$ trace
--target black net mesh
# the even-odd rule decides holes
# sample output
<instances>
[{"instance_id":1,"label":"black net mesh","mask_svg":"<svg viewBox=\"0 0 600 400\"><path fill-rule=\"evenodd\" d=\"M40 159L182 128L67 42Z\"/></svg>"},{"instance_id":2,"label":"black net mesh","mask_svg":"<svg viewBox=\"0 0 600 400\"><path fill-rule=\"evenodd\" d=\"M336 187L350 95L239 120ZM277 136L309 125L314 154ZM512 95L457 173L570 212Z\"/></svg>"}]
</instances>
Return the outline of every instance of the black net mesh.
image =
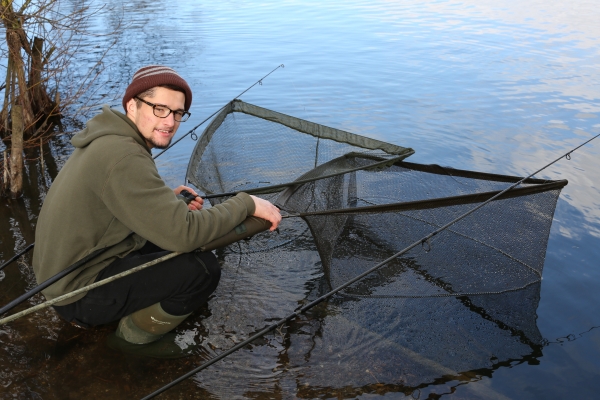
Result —
<instances>
[{"instance_id":1,"label":"black net mesh","mask_svg":"<svg viewBox=\"0 0 600 400\"><path fill-rule=\"evenodd\" d=\"M377 391L372 379L394 386L389 391L411 391L448 381L469 379L475 369L481 374L490 374L499 367L512 365L540 355L543 340L535 323L547 242L558 196L566 181L554 182L530 179L434 236L431 240L404 253L340 292L329 302L326 321L311 319L303 320L296 329L306 334L298 336L290 358L305 367L303 378L311 387L341 388L352 382L354 394ZM385 169L357 171L292 187L281 194L277 205L291 213L301 214L310 228L322 261L327 290L336 289L452 221L520 179L402 162Z\"/></svg>"},{"instance_id":2,"label":"black net mesh","mask_svg":"<svg viewBox=\"0 0 600 400\"><path fill-rule=\"evenodd\" d=\"M323 215L305 215L318 248L332 288L337 287L445 225L507 187L511 177L488 175L437 167L401 162L388 168L355 171L288 188L279 198L278 205L287 212L300 213L328 212ZM347 294L378 296L418 297L431 296L451 296L500 292L521 289L541 279L547 241L558 196L566 181L550 182L538 180L527 180L521 189L515 189L444 230L420 247L413 249L346 290ZM349 213L330 214L334 211L345 211Z\"/></svg>"},{"instance_id":3,"label":"black net mesh","mask_svg":"<svg viewBox=\"0 0 600 400\"><path fill-rule=\"evenodd\" d=\"M294 388L298 397L316 398L336 390L348 398L368 393L411 392L444 382L463 381L539 357L543 340L535 323L546 247L557 198L566 181L528 180L455 224L389 262L290 323L281 339L277 334L215 372L215 379L228 373L238 377L259 362L252 354L274 351L283 374L277 374L277 386ZM228 336L220 332L236 332L236 343L252 334L259 328L342 285L467 212L520 179L516 178L398 161L409 154L404 148L390 149L375 141L365 146L346 132L335 137L325 129L323 137L290 127L290 122L231 109L223 113L203 134L188 168L188 180L206 193L217 193L301 181L264 195L293 217L284 219L277 234L265 232L218 250L225 276L220 287L228 301L213 305L215 330L206 339L214 349L230 348ZM228 396L244 390L244 382L224 389Z\"/></svg>"}]
</instances>

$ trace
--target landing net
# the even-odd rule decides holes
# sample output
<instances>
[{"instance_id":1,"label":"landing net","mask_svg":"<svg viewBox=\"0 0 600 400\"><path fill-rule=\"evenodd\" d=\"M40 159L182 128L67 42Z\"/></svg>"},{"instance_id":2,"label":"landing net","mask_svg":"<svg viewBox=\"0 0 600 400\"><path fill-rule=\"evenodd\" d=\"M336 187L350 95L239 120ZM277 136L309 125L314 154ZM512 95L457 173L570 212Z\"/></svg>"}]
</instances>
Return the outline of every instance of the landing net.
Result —
<instances>
[{"instance_id":1,"label":"landing net","mask_svg":"<svg viewBox=\"0 0 600 400\"><path fill-rule=\"evenodd\" d=\"M286 330L255 345L251 352L239 352L231 363L204 370L198 384L224 397L245 395L247 388L246 371L261 367L255 355L273 353L279 371L272 376L276 386L299 397L314 398L336 391L346 399L368 393L409 393L445 382L463 381L539 357L543 340L535 322L547 243L557 198L567 182L529 179L519 186L350 286L310 313L290 323ZM205 131L189 164L187 180L208 194L287 184L260 196L272 200L287 214L303 216L283 220L279 234L263 233L216 251L223 264L224 276L216 297L221 300L211 305L212 317L203 322L209 332L204 343L207 348L225 350L233 345L225 333L235 331L237 343L269 323L341 285L507 188L521 178L411 163L402 161L412 150L373 141L358 141L348 133L335 137L314 135L279 119L280 114L236 101ZM237 377L218 389L215 383L227 376ZM274 367L267 363L265 372Z\"/></svg>"}]
</instances>

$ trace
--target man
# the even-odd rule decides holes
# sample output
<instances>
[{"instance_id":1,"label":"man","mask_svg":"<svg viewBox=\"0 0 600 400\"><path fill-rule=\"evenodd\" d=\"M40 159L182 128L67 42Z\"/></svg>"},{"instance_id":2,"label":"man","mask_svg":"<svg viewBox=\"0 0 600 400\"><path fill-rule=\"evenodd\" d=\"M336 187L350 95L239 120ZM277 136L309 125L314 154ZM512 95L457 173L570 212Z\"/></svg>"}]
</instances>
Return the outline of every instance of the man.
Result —
<instances>
[{"instance_id":1,"label":"man","mask_svg":"<svg viewBox=\"0 0 600 400\"><path fill-rule=\"evenodd\" d=\"M85 129L74 136L71 141L75 150L56 178L46 197L37 223L33 264L37 282L42 282L81 259L100 249L108 249L42 292L48 300L158 258L173 251L185 253L55 305L56 311L65 319L82 326L94 326L120 320L117 330L109 339L109 346L126 352L159 357L177 357L183 353L173 342L174 333L168 333L206 301L217 286L220 276L220 267L213 253L194 251L199 247L228 233L248 216L253 215L268 220L273 231L282 219L279 210L268 201L242 193L221 204L206 210L202 209L203 200L197 196L188 206L175 196L185 189L198 196L190 187L180 186L173 191L167 187L159 175L151 155L151 148L167 148L180 124L187 119L192 99L191 88L172 68L153 64L137 71L123 98L124 114L104 106L101 113L88 122Z\"/></svg>"}]
</instances>

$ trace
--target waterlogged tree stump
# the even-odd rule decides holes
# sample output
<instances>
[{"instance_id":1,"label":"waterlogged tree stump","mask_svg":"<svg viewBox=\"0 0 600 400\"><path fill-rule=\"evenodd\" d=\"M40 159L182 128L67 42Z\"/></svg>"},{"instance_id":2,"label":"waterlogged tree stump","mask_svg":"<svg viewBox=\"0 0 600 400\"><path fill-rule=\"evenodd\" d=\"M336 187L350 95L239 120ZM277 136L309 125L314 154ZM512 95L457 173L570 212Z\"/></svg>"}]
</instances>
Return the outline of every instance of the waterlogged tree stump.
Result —
<instances>
[{"instance_id":1,"label":"waterlogged tree stump","mask_svg":"<svg viewBox=\"0 0 600 400\"><path fill-rule=\"evenodd\" d=\"M31 107L31 101L30 92L27 87L27 82L25 76L25 68L21 52L21 47L22 43L18 33L13 30L7 30L7 42L12 62L12 66L16 75L16 81L19 92L19 98L21 98L25 108L21 110L21 119L27 129L32 130L34 129L34 114ZM16 97L13 94L13 101Z\"/></svg>"},{"instance_id":2,"label":"waterlogged tree stump","mask_svg":"<svg viewBox=\"0 0 600 400\"><path fill-rule=\"evenodd\" d=\"M1 0L0 5L0 20L5 28L8 65L6 71L6 80L4 102L0 116L1 121L0 134L3 138L11 135L8 131L8 115L12 115L8 109L11 104L20 104L24 131L26 141L44 133L49 130L51 119L60 117L60 110L47 93L46 82L47 78L43 77L43 70L54 50L53 45L45 54L43 50L45 38L36 36L29 40L24 24L33 25L23 14L26 10L26 6L16 13L13 9L13 2L9 0ZM42 10L48 5L45 5L32 15L36 18L43 20Z\"/></svg>"}]
</instances>

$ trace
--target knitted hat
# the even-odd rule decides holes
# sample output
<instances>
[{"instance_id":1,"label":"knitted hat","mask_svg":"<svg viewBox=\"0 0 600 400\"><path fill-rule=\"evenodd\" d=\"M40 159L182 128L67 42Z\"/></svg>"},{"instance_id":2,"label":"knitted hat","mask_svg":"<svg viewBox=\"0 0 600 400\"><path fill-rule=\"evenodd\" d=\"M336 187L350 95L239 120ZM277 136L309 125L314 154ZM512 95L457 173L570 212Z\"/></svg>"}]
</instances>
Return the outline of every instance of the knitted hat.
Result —
<instances>
[{"instance_id":1,"label":"knitted hat","mask_svg":"<svg viewBox=\"0 0 600 400\"><path fill-rule=\"evenodd\" d=\"M138 70L134 75L130 84L127 88L122 103L123 106L126 111L126 104L130 99L151 88L162 85L173 85L182 89L185 93L185 103L184 107L187 112L191 106L192 98L192 92L186 81L173 69L162 65L149 65Z\"/></svg>"}]
</instances>

